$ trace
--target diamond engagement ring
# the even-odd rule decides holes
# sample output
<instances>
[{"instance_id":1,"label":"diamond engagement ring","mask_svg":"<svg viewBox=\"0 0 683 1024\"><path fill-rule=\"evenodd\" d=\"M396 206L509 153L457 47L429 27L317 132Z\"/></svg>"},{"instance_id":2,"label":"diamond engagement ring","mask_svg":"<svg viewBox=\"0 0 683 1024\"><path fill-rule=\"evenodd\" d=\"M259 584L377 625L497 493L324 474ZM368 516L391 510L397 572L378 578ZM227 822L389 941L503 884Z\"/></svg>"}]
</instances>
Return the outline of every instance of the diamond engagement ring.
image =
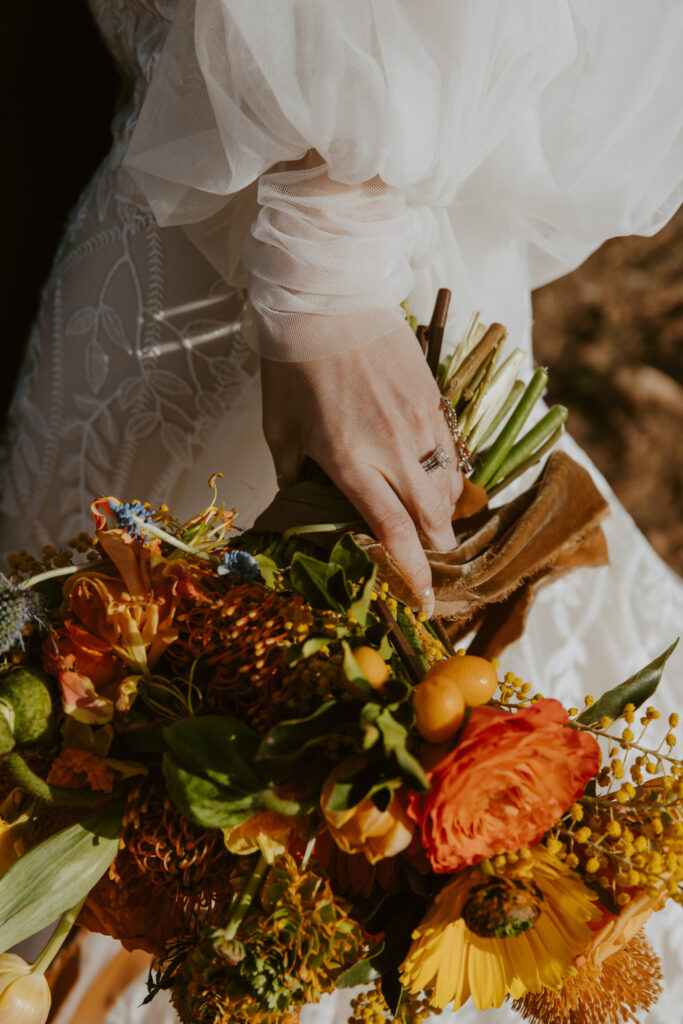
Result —
<instances>
[{"instance_id":1,"label":"diamond engagement ring","mask_svg":"<svg viewBox=\"0 0 683 1024\"><path fill-rule=\"evenodd\" d=\"M420 463L424 470L429 473L438 468L445 468L451 461L450 457L442 446L438 446L434 451L420 460Z\"/></svg>"}]
</instances>

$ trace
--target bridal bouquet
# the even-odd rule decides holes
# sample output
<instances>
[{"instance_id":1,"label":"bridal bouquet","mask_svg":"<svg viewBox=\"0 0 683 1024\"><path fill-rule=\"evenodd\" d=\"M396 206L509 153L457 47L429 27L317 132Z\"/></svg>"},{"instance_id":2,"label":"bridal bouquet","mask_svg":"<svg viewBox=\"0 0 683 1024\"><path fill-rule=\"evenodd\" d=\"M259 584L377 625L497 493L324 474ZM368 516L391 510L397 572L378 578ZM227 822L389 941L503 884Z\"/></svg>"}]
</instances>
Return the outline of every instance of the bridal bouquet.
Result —
<instances>
[{"instance_id":1,"label":"bridal bouquet","mask_svg":"<svg viewBox=\"0 0 683 1024\"><path fill-rule=\"evenodd\" d=\"M411 611L410 583L339 492L314 473L279 494L250 532L242 533L216 499L189 522L179 523L168 510L102 496L92 504L96 535L80 534L63 550L44 548L40 562L24 552L9 558L11 577L0 576L0 952L0 1020L44 1024L51 1001L44 973L76 923L152 955L148 998L166 988L185 1024L285 1024L333 989L364 987L351 1001L352 1024L413 1023L444 1007L512 1005L524 1018L541 1024L615 1024L654 1004L661 987L659 962L643 935L642 924L668 900L683 900L683 763L674 757L676 715L663 728L651 700L671 648L633 677L582 707L567 709L500 667L496 656L520 634L535 587L576 566L602 564L607 557L599 522L607 507L585 471L556 451L529 490L493 509L489 500L543 456L560 434L566 411L558 406L522 433L547 376L538 369L527 385L515 379L522 357L515 352L499 365L504 328L472 323L460 348L442 364L439 356L448 299L442 291L429 328L413 325L443 392L467 480L455 511L456 551L428 552L437 602L432 620ZM7 950L57 919L54 933L33 965Z\"/></svg>"},{"instance_id":2,"label":"bridal bouquet","mask_svg":"<svg viewBox=\"0 0 683 1024\"><path fill-rule=\"evenodd\" d=\"M33 966L9 952L0 957L0 1015L27 1024L45 1020L50 997L42 974L75 922L154 955L149 994L168 988L183 1023L218 1024L296 1020L298 1009L336 988L366 985L351 1003L354 1022L417 1021L450 1003L456 1011L469 997L481 1009L509 1000L524 1018L544 1024L610 1024L653 1004L661 987L658 961L641 931L648 916L683 893L683 763L674 757L676 715L657 738L658 714L650 701L669 652L580 710L543 697L491 659L452 649L451 630L439 619L427 621L389 593L360 535L342 534L323 557L308 536L236 532L231 513L214 503L182 525L168 511L106 497L94 501L95 538L83 533L66 552L45 549L40 565L23 552L0 588L0 935L2 951L61 917L53 936Z\"/></svg>"}]
</instances>

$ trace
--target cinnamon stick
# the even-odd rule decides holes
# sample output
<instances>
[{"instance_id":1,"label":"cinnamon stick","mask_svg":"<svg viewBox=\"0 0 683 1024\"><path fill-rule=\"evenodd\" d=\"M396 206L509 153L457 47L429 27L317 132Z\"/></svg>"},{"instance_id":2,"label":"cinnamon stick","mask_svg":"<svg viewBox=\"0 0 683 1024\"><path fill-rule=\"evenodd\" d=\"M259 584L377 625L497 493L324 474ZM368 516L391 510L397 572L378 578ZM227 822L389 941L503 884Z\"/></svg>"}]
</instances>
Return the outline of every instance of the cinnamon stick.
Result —
<instances>
[{"instance_id":1,"label":"cinnamon stick","mask_svg":"<svg viewBox=\"0 0 683 1024\"><path fill-rule=\"evenodd\" d=\"M498 323L493 323L487 329L479 342L464 360L451 379L446 390L446 397L455 402L463 388L471 379L496 346L506 337L507 332L505 327Z\"/></svg>"}]
</instances>

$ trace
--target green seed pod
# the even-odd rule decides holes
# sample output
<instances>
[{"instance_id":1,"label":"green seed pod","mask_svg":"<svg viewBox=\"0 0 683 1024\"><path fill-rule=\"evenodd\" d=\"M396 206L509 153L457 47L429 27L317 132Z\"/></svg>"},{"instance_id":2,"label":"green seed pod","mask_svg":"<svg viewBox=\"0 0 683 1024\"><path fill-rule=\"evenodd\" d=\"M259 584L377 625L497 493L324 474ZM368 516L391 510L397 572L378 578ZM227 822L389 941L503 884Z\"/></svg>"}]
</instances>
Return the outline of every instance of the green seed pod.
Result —
<instances>
[{"instance_id":1,"label":"green seed pod","mask_svg":"<svg viewBox=\"0 0 683 1024\"><path fill-rule=\"evenodd\" d=\"M0 704L2 708L0 731L0 752L6 753L8 749L2 750L2 739L3 727L6 723L15 742L21 744L31 744L43 742L51 737L54 726L54 721L51 690L47 677L39 669L21 666L0 678Z\"/></svg>"},{"instance_id":2,"label":"green seed pod","mask_svg":"<svg viewBox=\"0 0 683 1024\"><path fill-rule=\"evenodd\" d=\"M15 741L13 733L14 713L7 705L0 703L0 756L8 753L15 747Z\"/></svg>"}]
</instances>

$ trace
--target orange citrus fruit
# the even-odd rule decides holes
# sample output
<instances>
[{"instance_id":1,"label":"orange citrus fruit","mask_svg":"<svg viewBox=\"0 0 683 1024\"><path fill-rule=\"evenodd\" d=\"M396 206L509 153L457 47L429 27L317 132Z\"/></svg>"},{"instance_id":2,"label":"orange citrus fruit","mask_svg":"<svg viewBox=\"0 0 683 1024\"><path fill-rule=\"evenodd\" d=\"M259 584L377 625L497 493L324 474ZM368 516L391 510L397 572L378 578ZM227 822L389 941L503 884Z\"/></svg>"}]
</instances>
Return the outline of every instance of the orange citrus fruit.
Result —
<instances>
[{"instance_id":1,"label":"orange citrus fruit","mask_svg":"<svg viewBox=\"0 0 683 1024\"><path fill-rule=\"evenodd\" d=\"M477 706L485 704L493 697L498 685L497 672L489 660L473 655L463 655L452 657L436 664L432 670L442 667L441 672L447 674L458 686L468 706Z\"/></svg>"},{"instance_id":2,"label":"orange citrus fruit","mask_svg":"<svg viewBox=\"0 0 683 1024\"><path fill-rule=\"evenodd\" d=\"M379 653L374 649L368 646L360 646L352 650L353 656L371 686L375 690L380 691L389 678L389 667ZM355 686L352 679L351 681L342 670L345 686L357 697L362 698L366 695Z\"/></svg>"},{"instance_id":3,"label":"orange citrus fruit","mask_svg":"<svg viewBox=\"0 0 683 1024\"><path fill-rule=\"evenodd\" d=\"M461 691L446 675L432 674L432 668L417 686L413 695L413 705L417 728L423 738L429 743L438 744L452 737L458 730L463 720L466 707Z\"/></svg>"},{"instance_id":4,"label":"orange citrus fruit","mask_svg":"<svg viewBox=\"0 0 683 1024\"><path fill-rule=\"evenodd\" d=\"M417 729L428 743L442 743L456 734L462 722L466 706L477 706L487 703L495 692L498 683L496 671L490 662L477 656L463 655L444 659L432 665L414 691L413 702Z\"/></svg>"}]
</instances>

